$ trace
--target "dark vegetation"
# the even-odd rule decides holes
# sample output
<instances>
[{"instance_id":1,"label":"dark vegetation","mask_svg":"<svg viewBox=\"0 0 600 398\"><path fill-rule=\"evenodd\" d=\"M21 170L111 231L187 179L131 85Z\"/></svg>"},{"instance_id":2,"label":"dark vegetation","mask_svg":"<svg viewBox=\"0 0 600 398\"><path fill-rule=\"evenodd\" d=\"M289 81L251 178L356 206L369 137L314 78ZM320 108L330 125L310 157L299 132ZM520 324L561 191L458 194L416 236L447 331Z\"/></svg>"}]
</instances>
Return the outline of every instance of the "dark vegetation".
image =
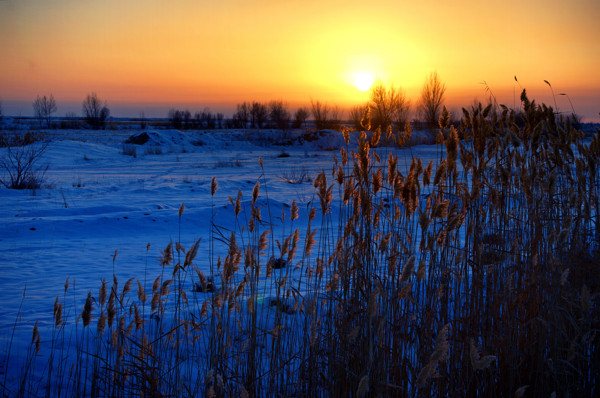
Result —
<instances>
[{"instance_id":1,"label":"dark vegetation","mask_svg":"<svg viewBox=\"0 0 600 398\"><path fill-rule=\"evenodd\" d=\"M48 142L44 142L42 135L31 132L23 134L5 134L0 136L0 148L6 148L5 154L0 157L0 184L10 189L30 189L34 190L41 187L49 165L41 163L41 159L48 146Z\"/></svg>"},{"instance_id":2,"label":"dark vegetation","mask_svg":"<svg viewBox=\"0 0 600 398\"><path fill-rule=\"evenodd\" d=\"M82 104L82 108L84 117L89 127L96 130L105 128L106 121L110 114L110 111L108 107L106 102L102 103L102 102L98 97L96 93L92 93L87 95Z\"/></svg>"},{"instance_id":3,"label":"dark vegetation","mask_svg":"<svg viewBox=\"0 0 600 398\"><path fill-rule=\"evenodd\" d=\"M57 111L57 107L56 102L52 94L48 97L44 96L40 98L39 94L33 104L34 113L35 117L39 120L40 127L44 126L47 128L51 127L51 115Z\"/></svg>"}]
</instances>

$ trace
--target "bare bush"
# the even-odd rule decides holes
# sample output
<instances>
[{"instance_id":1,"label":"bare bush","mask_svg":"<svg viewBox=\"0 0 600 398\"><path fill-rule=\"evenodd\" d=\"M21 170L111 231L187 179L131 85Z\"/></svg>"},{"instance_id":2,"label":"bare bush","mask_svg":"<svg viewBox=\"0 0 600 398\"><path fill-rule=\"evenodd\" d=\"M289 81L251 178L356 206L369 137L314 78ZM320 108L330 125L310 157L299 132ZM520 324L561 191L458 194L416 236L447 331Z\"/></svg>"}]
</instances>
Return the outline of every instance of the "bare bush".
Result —
<instances>
[{"instance_id":1,"label":"bare bush","mask_svg":"<svg viewBox=\"0 0 600 398\"><path fill-rule=\"evenodd\" d=\"M323 129L330 129L339 130L341 127L341 120L342 112L338 106L331 106L327 104L321 102L317 100L316 101L311 99L311 112L315 122L316 128L320 130Z\"/></svg>"},{"instance_id":2,"label":"bare bush","mask_svg":"<svg viewBox=\"0 0 600 398\"><path fill-rule=\"evenodd\" d=\"M279 129L284 131L288 129L290 123L291 117L286 105L283 101L271 101L269 104L269 117L272 123Z\"/></svg>"},{"instance_id":3,"label":"bare bush","mask_svg":"<svg viewBox=\"0 0 600 398\"><path fill-rule=\"evenodd\" d=\"M46 127L49 128L51 127L51 115L57 111L56 101L51 93L49 97L44 96L40 98L39 94L36 99L33 103L34 115L39 121L41 127L45 123Z\"/></svg>"},{"instance_id":4,"label":"bare bush","mask_svg":"<svg viewBox=\"0 0 600 398\"><path fill-rule=\"evenodd\" d=\"M96 93L92 93L87 95L87 96L83 102L82 105L83 114L87 122L91 128L96 129L104 128L106 120L110 116L110 111L107 106L106 102L102 103L102 102L98 97Z\"/></svg>"},{"instance_id":5,"label":"bare bush","mask_svg":"<svg viewBox=\"0 0 600 398\"><path fill-rule=\"evenodd\" d=\"M193 119L190 111L186 109L187 110L180 110L171 108L173 109L169 109L168 116L169 123L173 129L187 129L191 128L193 123ZM199 120L198 113L196 119Z\"/></svg>"},{"instance_id":6,"label":"bare bush","mask_svg":"<svg viewBox=\"0 0 600 398\"><path fill-rule=\"evenodd\" d=\"M267 106L261 103L257 102L253 102L250 112L251 120L251 128L257 128L262 129L265 123L268 119L269 113L267 109Z\"/></svg>"},{"instance_id":7,"label":"bare bush","mask_svg":"<svg viewBox=\"0 0 600 398\"><path fill-rule=\"evenodd\" d=\"M298 108L294 115L294 121L292 127L295 128L300 128L304 126L305 127L306 120L308 119L309 115L309 110L304 107L300 107L302 108Z\"/></svg>"},{"instance_id":8,"label":"bare bush","mask_svg":"<svg viewBox=\"0 0 600 398\"><path fill-rule=\"evenodd\" d=\"M250 116L251 104L247 102L241 103L243 104L238 104L236 112L233 116L232 121L233 126L237 128L247 128L248 123Z\"/></svg>"},{"instance_id":9,"label":"bare bush","mask_svg":"<svg viewBox=\"0 0 600 398\"><path fill-rule=\"evenodd\" d=\"M44 180L45 174L48 168L48 164L40 164L40 161L49 144L48 142L27 143L25 136L16 136L11 140L7 140L6 145L6 151L0 159L0 184L10 189L35 189L40 188Z\"/></svg>"},{"instance_id":10,"label":"bare bush","mask_svg":"<svg viewBox=\"0 0 600 398\"><path fill-rule=\"evenodd\" d=\"M422 89L418 110L423 121L427 123L429 127L436 127L438 124L439 117L441 113L444 101L444 96L446 89L445 85L439 78L437 72L433 72L427 79Z\"/></svg>"},{"instance_id":11,"label":"bare bush","mask_svg":"<svg viewBox=\"0 0 600 398\"><path fill-rule=\"evenodd\" d=\"M301 184L305 182L312 182L312 178L310 176L307 168L305 167L298 169L295 167L291 167L283 172L280 179L290 184Z\"/></svg>"},{"instance_id":12,"label":"bare bush","mask_svg":"<svg viewBox=\"0 0 600 398\"><path fill-rule=\"evenodd\" d=\"M353 130L357 131L361 131L362 130L362 126L361 122L363 118L363 115L365 110L365 106L357 105L353 107L350 110L349 118L352 125Z\"/></svg>"},{"instance_id":13,"label":"bare bush","mask_svg":"<svg viewBox=\"0 0 600 398\"><path fill-rule=\"evenodd\" d=\"M397 89L393 86L387 87L380 80L371 88L370 95L370 101L369 105L371 109L372 125L375 128L379 127L384 131L395 122L402 128L408 119L408 112L410 108L410 100L407 99L404 93L401 89Z\"/></svg>"},{"instance_id":14,"label":"bare bush","mask_svg":"<svg viewBox=\"0 0 600 398\"><path fill-rule=\"evenodd\" d=\"M207 106L200 114L198 111L195 115L195 123L197 128L211 129L215 129L217 121L220 115L222 121L222 114L214 115Z\"/></svg>"},{"instance_id":15,"label":"bare bush","mask_svg":"<svg viewBox=\"0 0 600 398\"><path fill-rule=\"evenodd\" d=\"M323 129L327 127L327 122L329 114L329 106L317 100L315 101L311 100L311 112L317 129Z\"/></svg>"}]
</instances>

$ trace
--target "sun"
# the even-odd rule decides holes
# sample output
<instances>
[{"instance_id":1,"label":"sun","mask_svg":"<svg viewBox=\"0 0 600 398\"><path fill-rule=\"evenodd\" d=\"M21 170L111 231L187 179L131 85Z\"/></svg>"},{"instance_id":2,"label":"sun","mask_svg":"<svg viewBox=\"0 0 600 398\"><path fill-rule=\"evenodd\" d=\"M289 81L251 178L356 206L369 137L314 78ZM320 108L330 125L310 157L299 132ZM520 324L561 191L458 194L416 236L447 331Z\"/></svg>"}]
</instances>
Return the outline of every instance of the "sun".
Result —
<instances>
[{"instance_id":1,"label":"sun","mask_svg":"<svg viewBox=\"0 0 600 398\"><path fill-rule=\"evenodd\" d=\"M365 92L369 90L374 82L375 79L373 75L369 73L360 73L356 74L354 79L354 83L357 89L362 92Z\"/></svg>"}]
</instances>

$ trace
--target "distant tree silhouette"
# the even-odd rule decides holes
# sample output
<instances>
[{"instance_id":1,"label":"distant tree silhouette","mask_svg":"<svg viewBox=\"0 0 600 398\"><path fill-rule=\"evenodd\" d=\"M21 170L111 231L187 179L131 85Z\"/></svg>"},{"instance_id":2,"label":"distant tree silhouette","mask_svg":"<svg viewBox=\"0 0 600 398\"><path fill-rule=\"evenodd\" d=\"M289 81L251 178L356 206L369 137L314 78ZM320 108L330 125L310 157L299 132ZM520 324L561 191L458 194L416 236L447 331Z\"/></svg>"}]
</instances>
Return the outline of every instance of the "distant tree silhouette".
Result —
<instances>
[{"instance_id":1,"label":"distant tree silhouette","mask_svg":"<svg viewBox=\"0 0 600 398\"><path fill-rule=\"evenodd\" d=\"M372 127L375 128L380 127L383 132L395 122L403 127L408 117L408 113L410 106L410 101L405 97L404 93L401 89L397 89L392 86L386 88L382 81L378 81L372 87L370 93L370 101L369 105L371 109Z\"/></svg>"},{"instance_id":2,"label":"distant tree silhouette","mask_svg":"<svg viewBox=\"0 0 600 398\"><path fill-rule=\"evenodd\" d=\"M217 129L222 129L224 117L224 114L222 113L218 113L216 114L216 118L218 125Z\"/></svg>"},{"instance_id":3,"label":"distant tree silhouette","mask_svg":"<svg viewBox=\"0 0 600 398\"><path fill-rule=\"evenodd\" d=\"M3 113L2 107L2 103L0 100L0 128L2 127Z\"/></svg>"},{"instance_id":4,"label":"distant tree silhouette","mask_svg":"<svg viewBox=\"0 0 600 398\"><path fill-rule=\"evenodd\" d=\"M182 111L182 116L184 127L184 129L188 129L192 127L191 126L192 116L190 111L186 109L187 110Z\"/></svg>"},{"instance_id":5,"label":"distant tree silhouette","mask_svg":"<svg viewBox=\"0 0 600 398\"><path fill-rule=\"evenodd\" d=\"M338 106L330 106L326 104L311 99L311 112L314 119L315 125L317 129L330 129L339 130L341 127L341 118L342 112Z\"/></svg>"},{"instance_id":6,"label":"distant tree silhouette","mask_svg":"<svg viewBox=\"0 0 600 398\"><path fill-rule=\"evenodd\" d=\"M339 131L341 130L341 125L343 113L339 106L335 105L331 107L330 106L329 118L326 122L326 128L327 128Z\"/></svg>"},{"instance_id":7,"label":"distant tree silhouette","mask_svg":"<svg viewBox=\"0 0 600 398\"><path fill-rule=\"evenodd\" d=\"M44 96L40 98L39 94L36 99L33 103L34 115L39 120L40 126L45 122L46 127L50 129L51 123L51 115L57 111L56 101L51 93L49 97Z\"/></svg>"},{"instance_id":8,"label":"distant tree silhouette","mask_svg":"<svg viewBox=\"0 0 600 398\"><path fill-rule=\"evenodd\" d=\"M200 115L200 127L203 128L210 129L214 129L215 127L215 117L207 106L206 106Z\"/></svg>"},{"instance_id":9,"label":"distant tree silhouette","mask_svg":"<svg viewBox=\"0 0 600 398\"><path fill-rule=\"evenodd\" d=\"M420 100L418 106L418 110L422 120L427 123L430 128L435 128L438 124L439 117L441 113L444 101L444 96L446 89L445 85L439 78L437 72L433 72L426 80L421 92Z\"/></svg>"},{"instance_id":10,"label":"distant tree silhouette","mask_svg":"<svg viewBox=\"0 0 600 398\"><path fill-rule=\"evenodd\" d=\"M269 117L272 123L279 129L284 131L288 129L290 124L291 116L287 108L286 104L282 101L271 101L269 104Z\"/></svg>"},{"instance_id":11,"label":"distant tree silhouette","mask_svg":"<svg viewBox=\"0 0 600 398\"><path fill-rule=\"evenodd\" d=\"M180 129L182 127L183 117L183 111L179 110L173 108L169 110L168 115L169 124L170 124L172 128L176 129Z\"/></svg>"},{"instance_id":12,"label":"distant tree silhouette","mask_svg":"<svg viewBox=\"0 0 600 398\"><path fill-rule=\"evenodd\" d=\"M352 126L355 131L359 131L363 130L363 127L361 123L365 109L366 106L357 105L357 106L352 107L350 110L350 121L352 122Z\"/></svg>"},{"instance_id":13,"label":"distant tree silhouette","mask_svg":"<svg viewBox=\"0 0 600 398\"><path fill-rule=\"evenodd\" d=\"M234 114L232 120L233 126L239 128L247 128L249 119L250 119L250 115L251 105L247 102L237 105L237 110Z\"/></svg>"},{"instance_id":14,"label":"distant tree silhouette","mask_svg":"<svg viewBox=\"0 0 600 398\"><path fill-rule=\"evenodd\" d=\"M324 104L317 100L316 101L311 99L311 112L317 129L323 129L328 128L328 119L330 110L328 105Z\"/></svg>"},{"instance_id":15,"label":"distant tree silhouette","mask_svg":"<svg viewBox=\"0 0 600 398\"><path fill-rule=\"evenodd\" d=\"M94 129L104 128L106 120L110 116L110 111L108 107L106 102L102 103L95 92L87 95L83 102L82 106L83 112L84 117L88 125Z\"/></svg>"},{"instance_id":16,"label":"distant tree silhouette","mask_svg":"<svg viewBox=\"0 0 600 398\"><path fill-rule=\"evenodd\" d=\"M267 106L261 103L257 102L253 102L250 113L251 117L251 128L256 128L262 129L269 116Z\"/></svg>"},{"instance_id":17,"label":"distant tree silhouette","mask_svg":"<svg viewBox=\"0 0 600 398\"><path fill-rule=\"evenodd\" d=\"M298 108L294 115L294 121L292 127L295 128L300 128L304 126L309 116L309 112L308 108L303 107L299 108Z\"/></svg>"}]
</instances>

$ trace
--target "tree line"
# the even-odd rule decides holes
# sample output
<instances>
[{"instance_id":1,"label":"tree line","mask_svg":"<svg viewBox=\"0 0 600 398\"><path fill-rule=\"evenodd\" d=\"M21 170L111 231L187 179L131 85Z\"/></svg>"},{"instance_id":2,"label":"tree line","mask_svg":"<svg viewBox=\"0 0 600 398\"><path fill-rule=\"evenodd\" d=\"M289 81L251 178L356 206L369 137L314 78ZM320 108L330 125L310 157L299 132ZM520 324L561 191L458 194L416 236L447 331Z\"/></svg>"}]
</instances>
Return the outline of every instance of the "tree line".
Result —
<instances>
[{"instance_id":1,"label":"tree line","mask_svg":"<svg viewBox=\"0 0 600 398\"><path fill-rule=\"evenodd\" d=\"M285 101L273 100L265 103L256 101L246 101L237 105L235 111L230 119L226 119L223 113L214 113L208 108L193 115L188 109L183 110L173 108L168 111L167 118L170 127L177 129L221 129L225 128L254 129L272 128L286 131L291 128L307 128L307 121L312 117L315 129L341 129L344 120L343 112L339 106L311 99L309 107L298 107L293 114ZM386 86L382 81L378 81L370 88L370 97L367 103L350 108L348 119L355 130L365 129L362 123L365 110L370 111L370 129L403 129L410 120L412 103L401 88L396 88L392 85ZM436 127L444 104L446 87L434 71L426 80L415 106L415 112L418 119L429 127ZM87 95L82 103L82 115L88 126L93 129L104 129L110 114L107 102L101 100L95 92ZM51 93L49 96L38 96L32 104L35 117L39 120L40 127L52 128L52 115L57 112L57 102ZM74 119L78 116L72 113L67 115L67 119ZM145 117L141 116L142 126L146 125ZM2 108L0 102L0 122L2 117Z\"/></svg>"}]
</instances>

